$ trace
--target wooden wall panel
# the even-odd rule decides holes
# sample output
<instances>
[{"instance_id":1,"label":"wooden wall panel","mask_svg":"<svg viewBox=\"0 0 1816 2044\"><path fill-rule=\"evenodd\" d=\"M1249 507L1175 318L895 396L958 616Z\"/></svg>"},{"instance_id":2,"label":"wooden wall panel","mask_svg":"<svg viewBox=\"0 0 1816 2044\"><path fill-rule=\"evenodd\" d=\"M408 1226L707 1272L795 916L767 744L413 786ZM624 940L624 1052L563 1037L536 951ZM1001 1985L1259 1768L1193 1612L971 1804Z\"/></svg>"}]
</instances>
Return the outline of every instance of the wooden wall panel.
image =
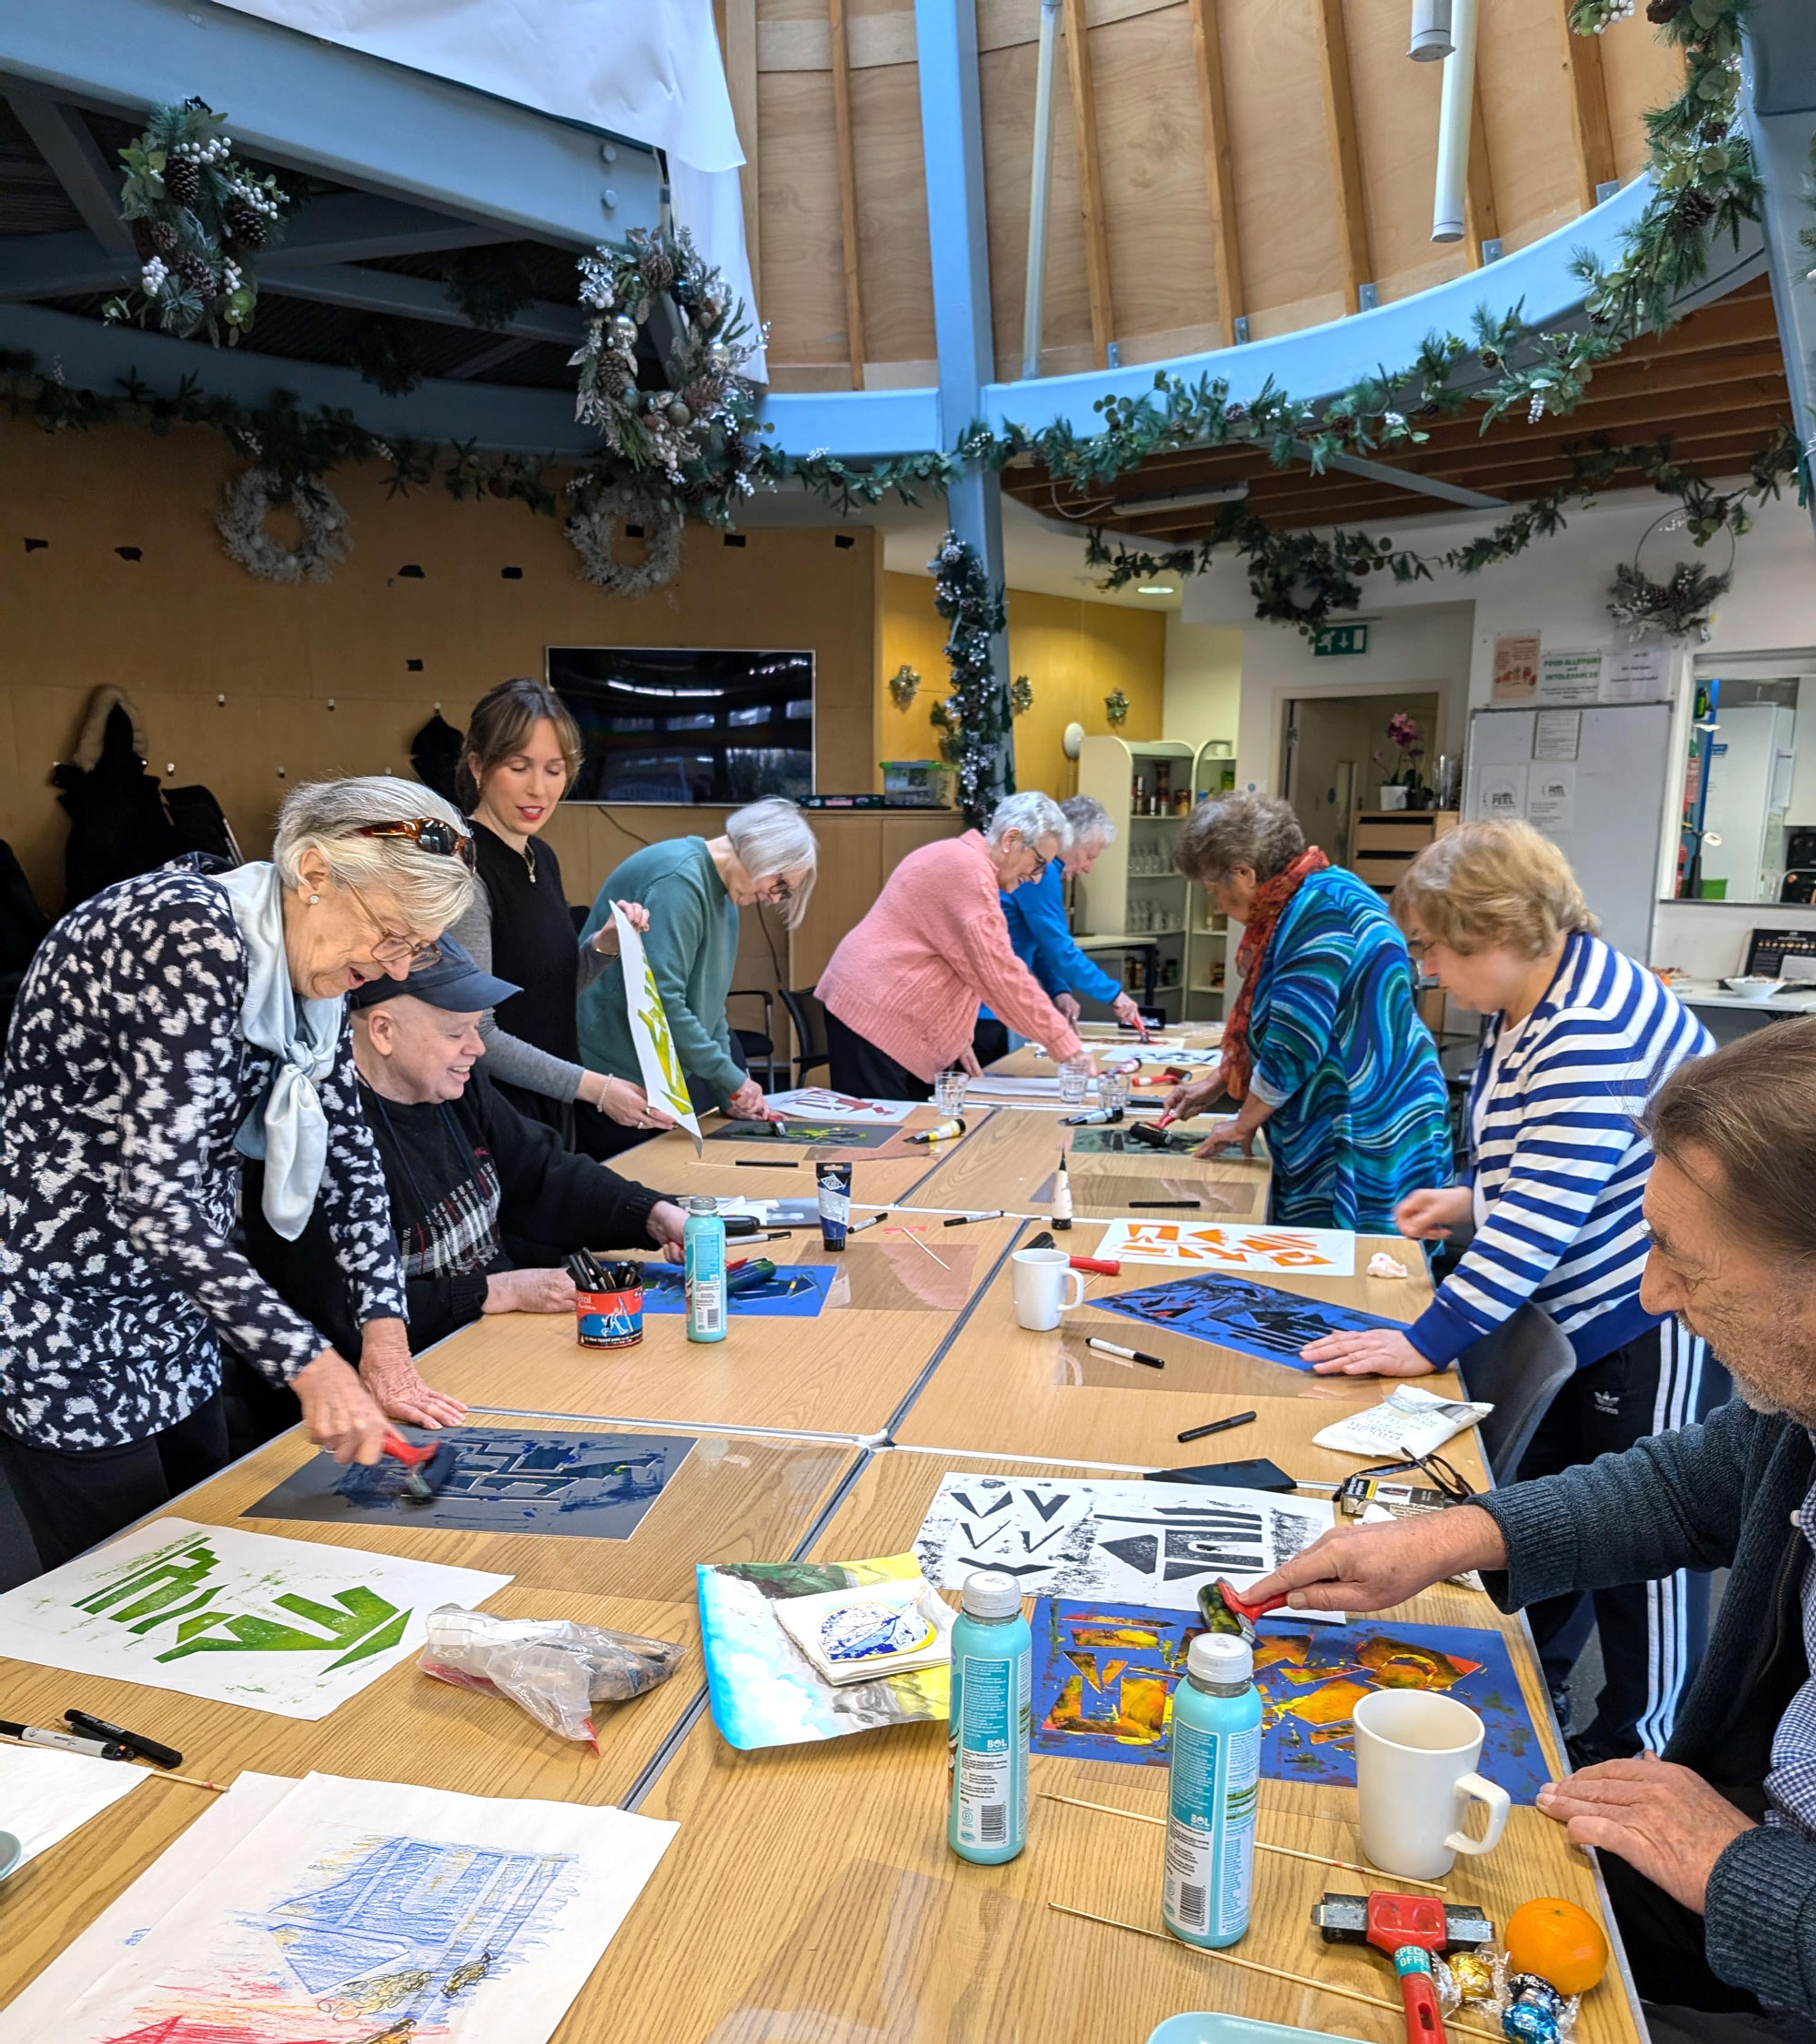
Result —
<instances>
[{"instance_id":1,"label":"wooden wall panel","mask_svg":"<svg viewBox=\"0 0 1816 2044\"><path fill-rule=\"evenodd\" d=\"M851 84L863 293L869 364L926 363L925 380L937 381L927 199L917 67L900 64L853 69ZM854 15L847 21L854 42L858 42L860 17Z\"/></svg>"},{"instance_id":2,"label":"wooden wall panel","mask_svg":"<svg viewBox=\"0 0 1816 2044\"><path fill-rule=\"evenodd\" d=\"M1189 7L1179 3L1090 30L1115 331L1125 364L1217 345L1215 240L1204 168L1204 128L1192 53ZM1165 236L1157 240L1156 224L1163 221Z\"/></svg>"},{"instance_id":3,"label":"wooden wall panel","mask_svg":"<svg viewBox=\"0 0 1816 2044\"><path fill-rule=\"evenodd\" d=\"M1644 7L1605 32L1601 37L1603 74L1618 174L1624 182L1637 175L1647 161L1646 137L1642 117L1645 110L1668 102L1683 89L1684 64L1681 51L1665 43L1645 18Z\"/></svg>"},{"instance_id":4,"label":"wooden wall panel","mask_svg":"<svg viewBox=\"0 0 1816 2044\"><path fill-rule=\"evenodd\" d=\"M839 178L831 72L826 70L758 72L758 99L763 140L759 170L766 299L763 311L771 326L768 357L775 388L804 387L787 373L795 364L829 371L831 381L809 382L806 387L849 387L846 314L841 248Z\"/></svg>"},{"instance_id":5,"label":"wooden wall panel","mask_svg":"<svg viewBox=\"0 0 1816 2044\"><path fill-rule=\"evenodd\" d=\"M1315 0L1285 0L1263 7L1246 0L1223 0L1219 6L1238 209L1252 336L1259 338L1341 316L1343 308L1337 207L1326 152L1323 116Z\"/></svg>"},{"instance_id":6,"label":"wooden wall panel","mask_svg":"<svg viewBox=\"0 0 1816 2044\"><path fill-rule=\"evenodd\" d=\"M701 528L689 530L676 585L631 602L609 597L577 577L574 553L555 523L498 501L459 505L438 490L390 499L375 471L344 471L333 481L351 519L355 550L326 585L257 582L224 556L212 517L232 465L217 438L198 429L158 437L123 428L49 438L21 421L0 424L0 825L48 906L60 905L65 822L47 776L70 751L93 687L113 682L132 694L146 721L152 771L213 787L248 853L264 850L276 805L298 780L338 772L408 772L408 741L438 703L457 725L482 691L511 674L541 673L548 644L811 646L817 655L821 786L864 790L873 786L881 550L870 528L749 531L741 548ZM113 548L140 545L142 561L122 563ZM405 563L422 567L423 579L397 577ZM51 544L26 555L25 535Z\"/></svg>"},{"instance_id":7,"label":"wooden wall panel","mask_svg":"<svg viewBox=\"0 0 1816 2044\"><path fill-rule=\"evenodd\" d=\"M1576 152L1574 138L1572 79L1553 0L1498 0L1479 10L1478 61L1501 235L1508 252L1540 238L1578 216Z\"/></svg>"}]
</instances>

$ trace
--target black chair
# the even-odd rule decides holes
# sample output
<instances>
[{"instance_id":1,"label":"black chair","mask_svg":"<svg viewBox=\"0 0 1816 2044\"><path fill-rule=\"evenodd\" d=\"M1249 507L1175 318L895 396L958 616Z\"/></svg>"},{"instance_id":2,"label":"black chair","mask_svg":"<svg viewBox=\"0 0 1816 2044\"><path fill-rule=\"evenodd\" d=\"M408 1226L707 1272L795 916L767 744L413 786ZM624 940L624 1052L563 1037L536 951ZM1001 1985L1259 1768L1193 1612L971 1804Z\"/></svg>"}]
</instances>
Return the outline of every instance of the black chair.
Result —
<instances>
[{"instance_id":1,"label":"black chair","mask_svg":"<svg viewBox=\"0 0 1816 2044\"><path fill-rule=\"evenodd\" d=\"M773 1018L774 997L768 989L732 989L727 993L727 1001L748 998L762 1003L762 1025L760 1031L732 1027L730 1032L743 1052L742 1061L751 1077L759 1077L765 1093L785 1089L789 1078L789 1060L777 1057ZM782 1084L777 1083L778 1072Z\"/></svg>"},{"instance_id":2,"label":"black chair","mask_svg":"<svg viewBox=\"0 0 1816 2044\"><path fill-rule=\"evenodd\" d=\"M789 1017L795 1045L794 1084L797 1086L805 1085L808 1071L829 1063L824 1006L812 989L781 989L778 995Z\"/></svg>"},{"instance_id":3,"label":"black chair","mask_svg":"<svg viewBox=\"0 0 1816 2044\"><path fill-rule=\"evenodd\" d=\"M1511 1481L1539 1424L1559 1390L1575 1372L1575 1355L1569 1340L1548 1314L1528 1301L1494 1331L1464 1351L1457 1364L1469 1399L1493 1404L1495 1409L1480 1424L1481 1447L1497 1485Z\"/></svg>"}]
</instances>

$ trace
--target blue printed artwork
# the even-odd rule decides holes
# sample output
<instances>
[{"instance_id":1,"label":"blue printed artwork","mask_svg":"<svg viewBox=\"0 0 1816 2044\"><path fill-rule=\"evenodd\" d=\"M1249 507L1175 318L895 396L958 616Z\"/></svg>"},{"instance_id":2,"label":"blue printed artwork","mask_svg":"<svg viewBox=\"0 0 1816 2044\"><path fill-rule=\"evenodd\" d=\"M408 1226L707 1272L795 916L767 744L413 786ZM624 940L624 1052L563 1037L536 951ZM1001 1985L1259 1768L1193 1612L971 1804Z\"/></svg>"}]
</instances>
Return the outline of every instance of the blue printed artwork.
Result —
<instances>
[{"instance_id":1,"label":"blue printed artwork","mask_svg":"<svg viewBox=\"0 0 1816 2044\"><path fill-rule=\"evenodd\" d=\"M1384 1328L1403 1330L1404 1323L1316 1299L1308 1298L1247 1279L1220 1274L1200 1274L1096 1299L1091 1303L1100 1310L1303 1371L1311 1368L1299 1354L1302 1347L1327 1334Z\"/></svg>"},{"instance_id":2,"label":"blue printed artwork","mask_svg":"<svg viewBox=\"0 0 1816 2044\"><path fill-rule=\"evenodd\" d=\"M1342 1626L1270 1620L1257 1627L1255 1678L1264 1700L1261 1772L1267 1778L1354 1785L1353 1710L1361 1697L1378 1689L1424 1689L1449 1694L1475 1711L1487 1727L1480 1771L1520 1803L1532 1803L1549 1770L1502 1635L1486 1630L1364 1620ZM1033 1617L1032 1750L1062 1757L1163 1766L1169 1761L1172 1695L1184 1673L1190 1640L1204 1629L1196 1617L1177 1611L1042 1597Z\"/></svg>"},{"instance_id":3,"label":"blue printed artwork","mask_svg":"<svg viewBox=\"0 0 1816 2044\"><path fill-rule=\"evenodd\" d=\"M728 1302L730 1317L818 1317L835 1273L832 1266L777 1266L772 1278L730 1293ZM643 1305L646 1315L679 1314L684 1311L684 1293L678 1269L674 1281L651 1286L646 1282Z\"/></svg>"},{"instance_id":4,"label":"blue printed artwork","mask_svg":"<svg viewBox=\"0 0 1816 2044\"><path fill-rule=\"evenodd\" d=\"M418 1503L406 1491L402 1466L389 1457L370 1466L338 1465L326 1454L313 1458L241 1516L337 1523L394 1524L498 1532L532 1532L628 1539L693 1447L693 1436L586 1434L462 1427L424 1437L453 1450L454 1466L433 1500Z\"/></svg>"}]
</instances>

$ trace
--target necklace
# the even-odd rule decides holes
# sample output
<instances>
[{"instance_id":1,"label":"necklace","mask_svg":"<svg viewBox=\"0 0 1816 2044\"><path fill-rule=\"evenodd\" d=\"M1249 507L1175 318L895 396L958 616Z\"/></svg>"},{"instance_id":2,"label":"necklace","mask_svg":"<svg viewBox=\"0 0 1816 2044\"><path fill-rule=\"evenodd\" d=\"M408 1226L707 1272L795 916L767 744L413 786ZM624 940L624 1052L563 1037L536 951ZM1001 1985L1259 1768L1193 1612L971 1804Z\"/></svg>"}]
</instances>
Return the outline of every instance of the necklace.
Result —
<instances>
[{"instance_id":1,"label":"necklace","mask_svg":"<svg viewBox=\"0 0 1816 2044\"><path fill-rule=\"evenodd\" d=\"M532 837L525 840L524 852L529 881L533 886L536 880L536 860L535 840Z\"/></svg>"}]
</instances>

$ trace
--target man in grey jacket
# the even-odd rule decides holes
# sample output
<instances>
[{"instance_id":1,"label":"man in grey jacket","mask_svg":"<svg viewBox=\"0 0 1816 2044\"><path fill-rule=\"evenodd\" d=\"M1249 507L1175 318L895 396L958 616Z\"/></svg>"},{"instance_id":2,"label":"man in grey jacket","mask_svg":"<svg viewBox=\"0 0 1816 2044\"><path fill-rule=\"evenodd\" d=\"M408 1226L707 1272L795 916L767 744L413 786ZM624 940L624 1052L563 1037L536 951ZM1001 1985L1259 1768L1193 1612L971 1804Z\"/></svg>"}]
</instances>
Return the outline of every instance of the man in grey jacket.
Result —
<instances>
[{"instance_id":1,"label":"man in grey jacket","mask_svg":"<svg viewBox=\"0 0 1816 2044\"><path fill-rule=\"evenodd\" d=\"M1602 1866L1655 2040L1772 2038L1787 2044L1816 2044L1816 1019L1774 1024L1673 1073L1645 1116L1656 1155L1643 1205L1653 1241L1640 1298L1649 1311L1673 1313L1727 1363L1740 1397L1700 1426L1651 1437L1628 1450L1426 1516L1330 1533L1253 1591L1303 1609L1384 1610L1461 1570L1481 1569L1496 1603L1509 1612L1553 1595L1656 1578L1680 1568L1732 1570L1711 1644L1664 1753L1590 1766L1541 1791L1539 1808L1602 1854Z\"/></svg>"}]
</instances>

